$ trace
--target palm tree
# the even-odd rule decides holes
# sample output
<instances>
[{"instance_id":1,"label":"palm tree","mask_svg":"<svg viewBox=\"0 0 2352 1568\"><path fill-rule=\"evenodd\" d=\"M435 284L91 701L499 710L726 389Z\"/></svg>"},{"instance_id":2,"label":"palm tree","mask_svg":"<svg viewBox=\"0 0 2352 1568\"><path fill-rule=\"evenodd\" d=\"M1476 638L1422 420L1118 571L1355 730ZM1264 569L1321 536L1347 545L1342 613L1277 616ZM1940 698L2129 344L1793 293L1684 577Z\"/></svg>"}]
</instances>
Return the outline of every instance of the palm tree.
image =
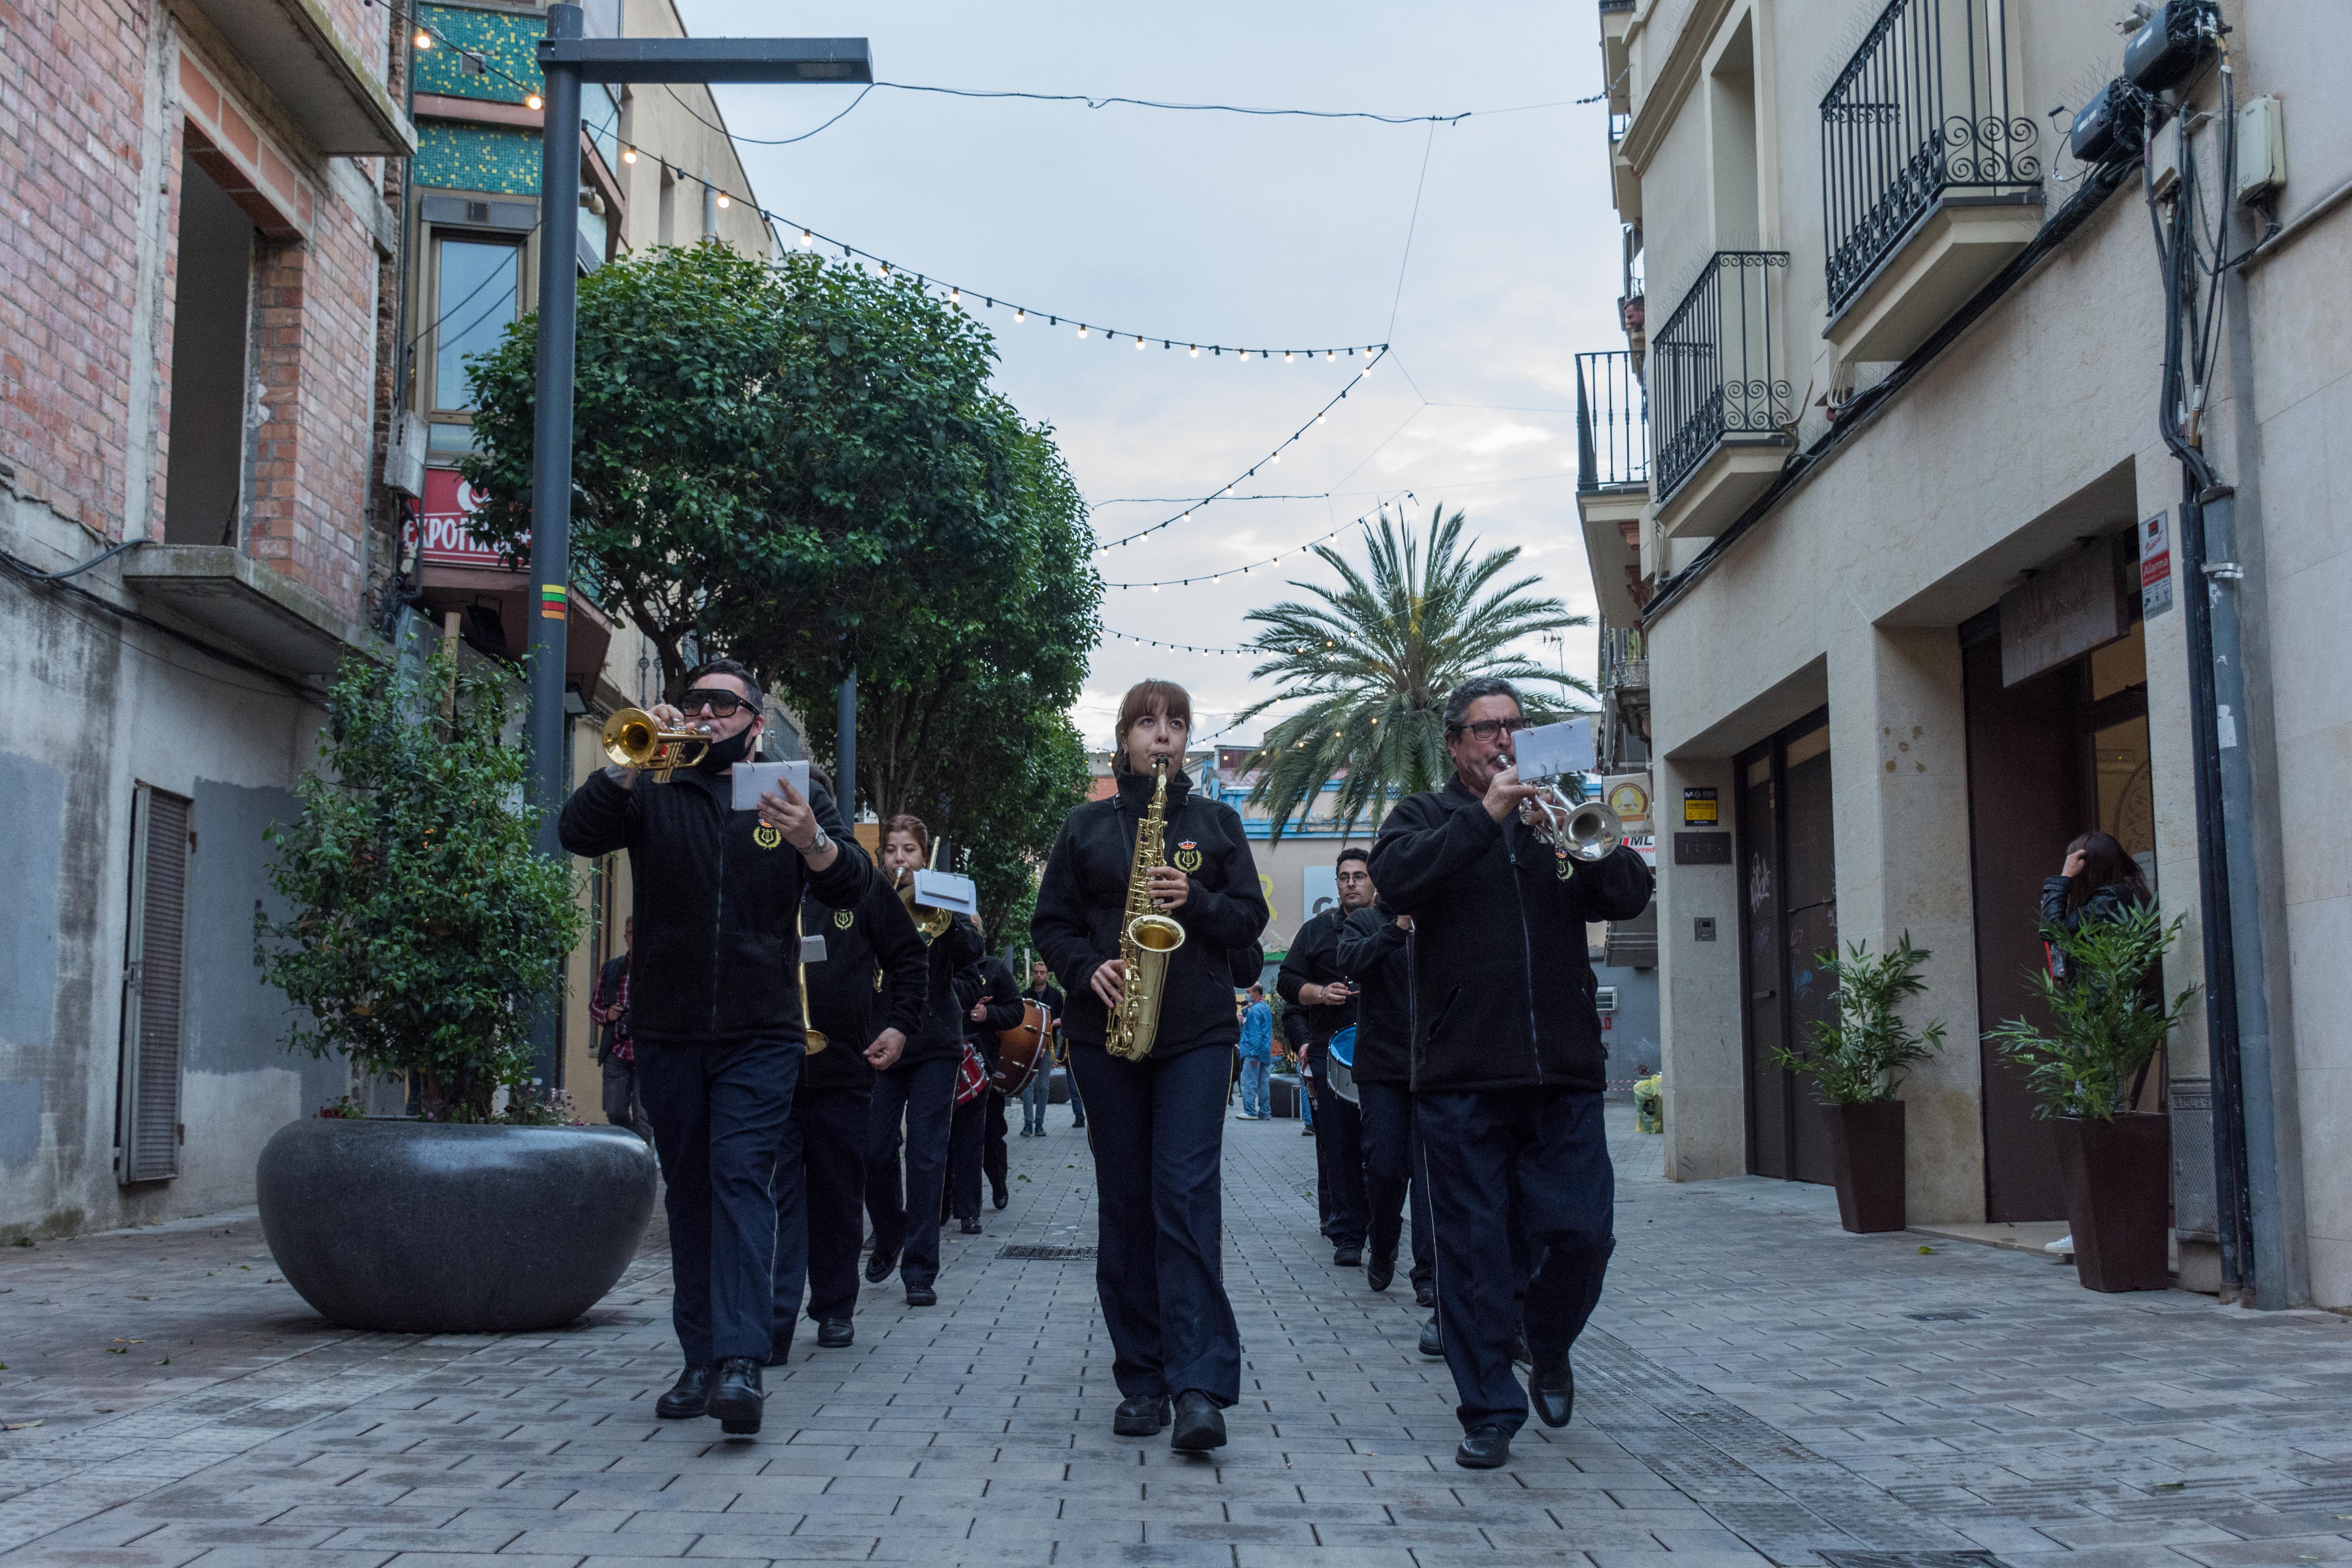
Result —
<instances>
[{"instance_id":1,"label":"palm tree","mask_svg":"<svg viewBox=\"0 0 2352 1568\"><path fill-rule=\"evenodd\" d=\"M1303 821L1331 780L1341 779L1335 814L1349 833L1366 816L1375 830L1391 799L1440 786L1452 769L1444 746L1442 710L1445 696L1465 679L1496 675L1518 683L1550 683L1592 698L1591 685L1509 650L1512 644L1538 633L1590 626L1557 598L1528 595L1541 577L1532 574L1496 586L1521 553L1516 546L1472 558L1461 541L1464 514L1435 506L1424 538L1381 517L1377 536L1369 536L1369 580L1327 545L1313 548L1341 579L1339 588L1293 582L1320 603L1286 602L1246 617L1265 626L1250 644L1267 657L1251 674L1280 681L1281 691L1238 715L1239 723L1279 702L1306 699L1308 705L1271 727L1249 765L1261 771L1248 801L1268 808L1275 843L1295 816ZM1528 691L1527 710L1538 721L1566 716L1566 706Z\"/></svg>"}]
</instances>

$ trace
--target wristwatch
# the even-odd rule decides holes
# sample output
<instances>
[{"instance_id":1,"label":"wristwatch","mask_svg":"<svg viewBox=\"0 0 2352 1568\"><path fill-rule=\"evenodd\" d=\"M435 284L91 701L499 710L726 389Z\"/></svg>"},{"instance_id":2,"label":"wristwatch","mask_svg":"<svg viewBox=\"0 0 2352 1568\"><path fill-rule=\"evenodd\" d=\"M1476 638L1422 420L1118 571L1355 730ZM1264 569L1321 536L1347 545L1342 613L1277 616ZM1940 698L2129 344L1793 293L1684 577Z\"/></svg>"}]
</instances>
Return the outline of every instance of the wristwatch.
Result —
<instances>
[{"instance_id":1,"label":"wristwatch","mask_svg":"<svg viewBox=\"0 0 2352 1568\"><path fill-rule=\"evenodd\" d=\"M832 845L832 841L820 823L815 826L815 840L803 853L809 858L824 854Z\"/></svg>"}]
</instances>

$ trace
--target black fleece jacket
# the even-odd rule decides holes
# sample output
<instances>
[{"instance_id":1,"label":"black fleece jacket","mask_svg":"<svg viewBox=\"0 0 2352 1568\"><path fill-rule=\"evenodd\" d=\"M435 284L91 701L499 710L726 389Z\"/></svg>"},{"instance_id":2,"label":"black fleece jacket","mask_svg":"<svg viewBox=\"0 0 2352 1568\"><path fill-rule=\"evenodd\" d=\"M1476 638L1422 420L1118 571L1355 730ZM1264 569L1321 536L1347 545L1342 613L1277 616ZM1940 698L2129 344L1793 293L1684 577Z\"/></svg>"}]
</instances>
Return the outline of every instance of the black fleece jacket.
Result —
<instances>
[{"instance_id":1,"label":"black fleece jacket","mask_svg":"<svg viewBox=\"0 0 2352 1568\"><path fill-rule=\"evenodd\" d=\"M1173 913L1188 939L1171 953L1153 1052L1155 1058L1214 1045L1231 1048L1240 1038L1230 953L1257 942L1269 916L1239 816L1224 804L1192 798L1190 776L1176 771L1169 778L1164 839L1168 863L1189 877L1187 901ZM1101 1048L1107 1030L1107 1010L1089 984L1097 967L1118 958L1136 833L1151 799L1154 779L1120 771L1113 796L1077 806L1066 817L1041 879L1032 927L1032 937L1051 972L1064 983L1068 995L1067 1037L1076 1046Z\"/></svg>"},{"instance_id":2,"label":"black fleece jacket","mask_svg":"<svg viewBox=\"0 0 2352 1568\"><path fill-rule=\"evenodd\" d=\"M1654 879L1638 854L1623 847L1596 864L1580 863L1550 848L1514 816L1498 825L1456 774L1442 791L1419 793L1398 803L1371 850L1371 871L1383 900L1414 921L1411 971L1414 1009L1412 1086L1415 1093L1556 1087L1597 1092L1604 1088L1605 1064L1584 927L1588 921L1631 919L1647 906Z\"/></svg>"},{"instance_id":3,"label":"black fleece jacket","mask_svg":"<svg viewBox=\"0 0 2352 1568\"><path fill-rule=\"evenodd\" d=\"M1305 921L1293 938L1277 975L1276 988L1286 1004L1303 1010L1312 1047L1319 1052L1338 1031L1357 1021L1358 1012L1354 997L1343 1005L1307 1005L1300 1001L1300 992L1307 984L1325 984L1346 977L1338 957L1339 933L1346 913L1337 904Z\"/></svg>"},{"instance_id":4,"label":"black fleece jacket","mask_svg":"<svg viewBox=\"0 0 2352 1568\"><path fill-rule=\"evenodd\" d=\"M908 1031L908 1044L899 1058L899 1067L931 1060L961 1060L965 1025L964 1009L969 1005L959 1000L959 979L981 955L983 946L977 928L967 916L954 915L946 930L929 942L926 955L927 983L919 1027Z\"/></svg>"},{"instance_id":5,"label":"black fleece jacket","mask_svg":"<svg viewBox=\"0 0 2352 1568\"><path fill-rule=\"evenodd\" d=\"M831 910L812 900L803 902L803 931L826 939L826 959L807 968L810 1020L828 1039L828 1048L806 1058L800 1081L804 1090L870 1089L875 1076L864 1051L883 1030L895 1027L910 1039L920 1025L929 978L925 949L901 901L877 874L855 909Z\"/></svg>"},{"instance_id":6,"label":"black fleece jacket","mask_svg":"<svg viewBox=\"0 0 2352 1568\"><path fill-rule=\"evenodd\" d=\"M970 1002L966 1004L965 1035L993 1068L999 1056L998 1031L1016 1026L1024 1017L1023 998L1010 967L1000 958L991 954L981 959L975 968L979 984L972 1000L984 1004L984 1019L977 1024L969 1019Z\"/></svg>"},{"instance_id":7,"label":"black fleece jacket","mask_svg":"<svg viewBox=\"0 0 2352 1568\"><path fill-rule=\"evenodd\" d=\"M601 769L572 793L559 816L559 840L570 852L592 858L626 848L630 854L635 938L631 998L632 1035L641 1044L669 1046L772 1037L802 1042L794 913L805 893L835 909L855 906L874 876L823 784L813 785L811 805L838 853L824 872L812 873L797 850L749 810L731 809L731 780L688 769L663 784L641 774L634 788L625 788Z\"/></svg>"},{"instance_id":8,"label":"black fleece jacket","mask_svg":"<svg viewBox=\"0 0 2352 1568\"><path fill-rule=\"evenodd\" d=\"M1337 960L1340 970L1358 988L1358 1014L1353 1075L1359 1082L1405 1084L1411 1079L1411 934L1397 924L1392 911L1384 903L1353 911L1339 930Z\"/></svg>"}]
</instances>

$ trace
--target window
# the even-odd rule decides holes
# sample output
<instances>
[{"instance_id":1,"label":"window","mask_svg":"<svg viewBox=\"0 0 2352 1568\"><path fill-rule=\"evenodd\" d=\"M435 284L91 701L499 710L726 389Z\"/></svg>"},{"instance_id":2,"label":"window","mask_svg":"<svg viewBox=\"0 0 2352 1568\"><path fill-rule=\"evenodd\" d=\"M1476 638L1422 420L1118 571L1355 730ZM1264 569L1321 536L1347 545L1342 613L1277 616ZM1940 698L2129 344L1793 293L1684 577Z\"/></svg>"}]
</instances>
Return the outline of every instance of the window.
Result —
<instances>
[{"instance_id":1,"label":"window","mask_svg":"<svg viewBox=\"0 0 2352 1568\"><path fill-rule=\"evenodd\" d=\"M163 536L168 542L204 545L236 544L247 483L250 302L257 233L254 224L193 157L183 163L173 329L172 384Z\"/></svg>"},{"instance_id":2,"label":"window","mask_svg":"<svg viewBox=\"0 0 2352 1568\"><path fill-rule=\"evenodd\" d=\"M131 879L125 972L117 1142L117 1181L127 1184L171 1179L179 1173L184 941L191 801L142 784L136 785L133 805Z\"/></svg>"},{"instance_id":3,"label":"window","mask_svg":"<svg viewBox=\"0 0 2352 1568\"><path fill-rule=\"evenodd\" d=\"M506 327L519 317L520 248L509 241L452 237L438 238L435 247L432 407L437 412L462 412L473 406L464 359L495 349Z\"/></svg>"},{"instance_id":4,"label":"window","mask_svg":"<svg viewBox=\"0 0 2352 1568\"><path fill-rule=\"evenodd\" d=\"M1614 985L1597 986L1594 1000L1596 1013L1603 1015L1613 1014L1617 1009L1618 988Z\"/></svg>"}]
</instances>

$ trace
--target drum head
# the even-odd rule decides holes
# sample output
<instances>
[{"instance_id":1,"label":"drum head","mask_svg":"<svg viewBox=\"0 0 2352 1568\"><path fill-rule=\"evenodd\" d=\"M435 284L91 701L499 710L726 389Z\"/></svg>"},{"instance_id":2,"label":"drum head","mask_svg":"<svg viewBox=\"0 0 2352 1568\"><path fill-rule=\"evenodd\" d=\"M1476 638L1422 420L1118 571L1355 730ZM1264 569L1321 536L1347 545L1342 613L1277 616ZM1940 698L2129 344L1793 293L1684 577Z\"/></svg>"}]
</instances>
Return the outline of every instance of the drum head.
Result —
<instances>
[{"instance_id":1,"label":"drum head","mask_svg":"<svg viewBox=\"0 0 2352 1568\"><path fill-rule=\"evenodd\" d=\"M1343 1066L1352 1068L1357 1028L1352 1025L1337 1031L1327 1048L1332 1059Z\"/></svg>"}]
</instances>

